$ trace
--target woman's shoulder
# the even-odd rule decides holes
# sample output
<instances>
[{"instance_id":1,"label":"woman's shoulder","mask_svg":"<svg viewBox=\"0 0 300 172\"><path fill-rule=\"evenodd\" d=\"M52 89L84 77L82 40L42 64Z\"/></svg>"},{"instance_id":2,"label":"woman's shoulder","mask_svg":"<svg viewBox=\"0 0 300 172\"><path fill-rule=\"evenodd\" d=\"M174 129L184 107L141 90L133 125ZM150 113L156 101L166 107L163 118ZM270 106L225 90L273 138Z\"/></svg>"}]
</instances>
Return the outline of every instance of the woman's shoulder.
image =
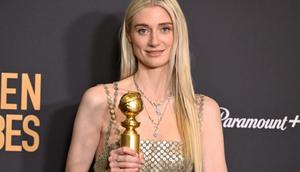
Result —
<instances>
[{"instance_id":1,"label":"woman's shoulder","mask_svg":"<svg viewBox=\"0 0 300 172\"><path fill-rule=\"evenodd\" d=\"M203 115L205 119L206 116L215 116L220 114L220 109L219 105L215 99L206 95L202 94L195 94L196 99L197 103L200 107L201 113L202 111L202 117Z\"/></svg>"},{"instance_id":2,"label":"woman's shoulder","mask_svg":"<svg viewBox=\"0 0 300 172\"><path fill-rule=\"evenodd\" d=\"M125 84L126 85L128 79L123 79L125 80L115 81L117 82L98 84L96 85L87 89L83 94L82 99L82 103L86 104L88 107L93 108L98 108L102 109L106 107L107 107L108 99L109 96L112 100L116 94L115 93L117 90L117 93L122 92L124 85Z\"/></svg>"},{"instance_id":3,"label":"woman's shoulder","mask_svg":"<svg viewBox=\"0 0 300 172\"><path fill-rule=\"evenodd\" d=\"M202 101L201 106L201 112L202 110L201 117L202 121L204 121L204 123L209 123L207 124L214 125L219 124L221 120L220 111L220 107L217 101L211 97L201 94L196 95L196 97L201 97Z\"/></svg>"},{"instance_id":4,"label":"woman's shoulder","mask_svg":"<svg viewBox=\"0 0 300 172\"><path fill-rule=\"evenodd\" d=\"M195 95L198 102L199 101L203 101L204 104L206 104L206 106L213 107L219 106L216 100L213 98L203 94L196 93Z\"/></svg>"},{"instance_id":5,"label":"woman's shoulder","mask_svg":"<svg viewBox=\"0 0 300 172\"><path fill-rule=\"evenodd\" d=\"M98 84L94 86L89 88L83 93L80 104L81 104L80 106L84 107L87 109L89 109L97 114L96 116L98 116L100 114L104 114L105 113L101 113L106 111L108 106L107 92L106 89L110 91L112 88L113 83L107 83L105 84Z\"/></svg>"},{"instance_id":6,"label":"woman's shoulder","mask_svg":"<svg viewBox=\"0 0 300 172\"><path fill-rule=\"evenodd\" d=\"M106 101L105 92L102 84L98 84L98 85L88 88L83 94L82 98L81 103L89 107L90 108L98 108L102 106L103 106Z\"/></svg>"}]
</instances>

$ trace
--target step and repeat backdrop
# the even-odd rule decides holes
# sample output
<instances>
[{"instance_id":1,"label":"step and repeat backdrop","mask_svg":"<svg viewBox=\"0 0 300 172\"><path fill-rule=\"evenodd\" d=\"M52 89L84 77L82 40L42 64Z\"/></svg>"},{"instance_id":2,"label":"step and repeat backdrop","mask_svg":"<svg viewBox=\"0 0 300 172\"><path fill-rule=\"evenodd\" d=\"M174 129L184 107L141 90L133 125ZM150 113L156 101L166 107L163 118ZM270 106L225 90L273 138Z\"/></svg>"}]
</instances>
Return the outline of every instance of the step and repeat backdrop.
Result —
<instances>
[{"instance_id":1,"label":"step and repeat backdrop","mask_svg":"<svg viewBox=\"0 0 300 172\"><path fill-rule=\"evenodd\" d=\"M26 0L1 0L0 6L0 172L63 172L70 141L73 123L82 94L88 88L100 83L105 83L118 80L120 57L119 59L118 34L124 12L130 0L56 0L48 1ZM227 165L230 172L300 172L300 107L299 103L300 91L300 5L299 1L261 0L243 1L239 0L179 1L188 21L191 47L193 79L197 92L213 97L221 107L221 116L223 125Z\"/></svg>"}]
</instances>

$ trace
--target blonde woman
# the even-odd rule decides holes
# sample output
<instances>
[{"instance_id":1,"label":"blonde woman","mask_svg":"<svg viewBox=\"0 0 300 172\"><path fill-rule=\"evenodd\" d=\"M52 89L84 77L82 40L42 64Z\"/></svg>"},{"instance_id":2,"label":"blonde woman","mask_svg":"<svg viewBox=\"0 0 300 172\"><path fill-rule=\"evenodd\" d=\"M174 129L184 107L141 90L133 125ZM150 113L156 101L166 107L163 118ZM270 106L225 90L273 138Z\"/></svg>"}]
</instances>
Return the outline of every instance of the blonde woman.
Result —
<instances>
[{"instance_id":1,"label":"blonde woman","mask_svg":"<svg viewBox=\"0 0 300 172\"><path fill-rule=\"evenodd\" d=\"M190 69L190 63L188 35L185 18L179 5L176 0L133 0L126 11L122 30L121 45L122 51L121 74L121 80L111 84L98 85L87 90L83 97L75 120L73 134L67 161L66 172L80 172L87 171L95 157L94 171L98 172L103 171L185 171L208 172L227 172L224 152L224 148L219 106L212 98L194 93ZM119 145L120 133L124 130L119 123L126 118L117 107L120 97L130 90L138 91L141 93L145 109L136 117L141 124L137 131L140 135L141 139L140 145L142 153L138 154L133 150Z\"/></svg>"}]
</instances>

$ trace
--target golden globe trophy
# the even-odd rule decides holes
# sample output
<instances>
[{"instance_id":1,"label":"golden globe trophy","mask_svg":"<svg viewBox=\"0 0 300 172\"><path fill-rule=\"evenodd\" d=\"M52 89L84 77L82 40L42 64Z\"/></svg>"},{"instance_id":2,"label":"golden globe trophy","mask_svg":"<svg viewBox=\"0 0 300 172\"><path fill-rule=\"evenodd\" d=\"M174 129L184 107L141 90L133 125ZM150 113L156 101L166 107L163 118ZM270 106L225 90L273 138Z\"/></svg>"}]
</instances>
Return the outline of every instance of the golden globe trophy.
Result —
<instances>
[{"instance_id":1,"label":"golden globe trophy","mask_svg":"<svg viewBox=\"0 0 300 172\"><path fill-rule=\"evenodd\" d=\"M140 149L139 148L140 140L139 135L136 131L135 128L139 127L140 123L140 122L136 121L135 117L143 110L143 103L141 98L141 94L139 92L129 91L129 92L125 94L121 97L119 105L119 109L123 112L126 117L126 119L122 122L121 123L125 130L121 135L121 146L125 146L135 150L138 154Z\"/></svg>"}]
</instances>

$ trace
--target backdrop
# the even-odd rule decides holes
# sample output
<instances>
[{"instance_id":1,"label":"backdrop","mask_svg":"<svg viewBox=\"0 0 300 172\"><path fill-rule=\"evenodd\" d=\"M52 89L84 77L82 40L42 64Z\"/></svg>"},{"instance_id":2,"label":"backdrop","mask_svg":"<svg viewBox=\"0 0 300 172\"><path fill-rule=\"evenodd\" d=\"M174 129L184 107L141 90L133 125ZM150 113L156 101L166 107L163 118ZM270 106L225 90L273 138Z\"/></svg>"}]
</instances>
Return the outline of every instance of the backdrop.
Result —
<instances>
[{"instance_id":1,"label":"backdrop","mask_svg":"<svg viewBox=\"0 0 300 172\"><path fill-rule=\"evenodd\" d=\"M118 79L119 69L118 31L124 11L130 0L55 0L49 1L27 0L1 0L0 5L0 78L1 85L0 108L0 172L58 172L64 169L74 118L83 92L88 88L100 83L112 82ZM300 46L300 5L298 1L288 0L283 1L277 0L237 0L217 1L191 0L180 2L187 19L189 28L192 58L192 69L194 82L197 92L213 97L221 105L227 163L230 172L300 172L299 162L300 158L300 108L299 104Z\"/></svg>"}]
</instances>

